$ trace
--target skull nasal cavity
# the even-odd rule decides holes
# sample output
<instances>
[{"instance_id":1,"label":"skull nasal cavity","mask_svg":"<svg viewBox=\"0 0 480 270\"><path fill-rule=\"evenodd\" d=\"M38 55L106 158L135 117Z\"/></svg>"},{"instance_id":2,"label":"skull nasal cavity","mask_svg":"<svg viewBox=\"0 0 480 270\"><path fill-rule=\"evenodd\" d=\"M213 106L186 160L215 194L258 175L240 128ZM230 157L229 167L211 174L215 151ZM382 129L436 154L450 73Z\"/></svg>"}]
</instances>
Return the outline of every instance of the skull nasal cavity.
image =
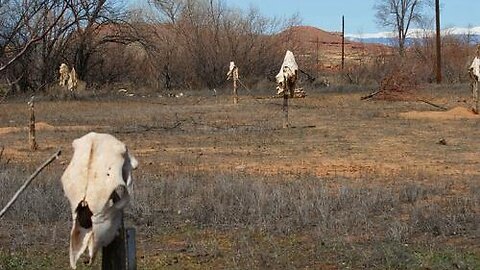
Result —
<instances>
[{"instance_id":1,"label":"skull nasal cavity","mask_svg":"<svg viewBox=\"0 0 480 270\"><path fill-rule=\"evenodd\" d=\"M79 223L81 227L88 229L92 227L92 222L91 218L93 214L90 210L87 203L84 201L83 201L79 203L76 210L77 214L77 220Z\"/></svg>"}]
</instances>

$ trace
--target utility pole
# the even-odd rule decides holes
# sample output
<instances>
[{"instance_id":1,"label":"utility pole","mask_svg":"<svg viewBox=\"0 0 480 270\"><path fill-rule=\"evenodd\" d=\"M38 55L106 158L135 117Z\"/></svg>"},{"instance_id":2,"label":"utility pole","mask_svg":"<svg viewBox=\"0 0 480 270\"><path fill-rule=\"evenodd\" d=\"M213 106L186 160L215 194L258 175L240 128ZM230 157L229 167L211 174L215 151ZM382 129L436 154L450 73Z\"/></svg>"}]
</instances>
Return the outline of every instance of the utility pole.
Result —
<instances>
[{"instance_id":1,"label":"utility pole","mask_svg":"<svg viewBox=\"0 0 480 270\"><path fill-rule=\"evenodd\" d=\"M439 85L442 81L441 59L441 43L440 14L440 9L439 0L435 0L436 18L436 81Z\"/></svg>"},{"instance_id":2,"label":"utility pole","mask_svg":"<svg viewBox=\"0 0 480 270\"><path fill-rule=\"evenodd\" d=\"M315 53L316 63L316 75L318 78L319 64L319 38L317 35L316 40L316 49Z\"/></svg>"},{"instance_id":3,"label":"utility pole","mask_svg":"<svg viewBox=\"0 0 480 270\"><path fill-rule=\"evenodd\" d=\"M342 60L341 64L342 70L344 70L345 60L345 35L344 20L344 16L342 16Z\"/></svg>"},{"instance_id":4,"label":"utility pole","mask_svg":"<svg viewBox=\"0 0 480 270\"><path fill-rule=\"evenodd\" d=\"M320 66L319 59L319 49L320 41L318 35L314 40L310 40L307 42L315 43L315 53L314 51L315 57L315 72L318 78L319 64Z\"/></svg>"}]
</instances>

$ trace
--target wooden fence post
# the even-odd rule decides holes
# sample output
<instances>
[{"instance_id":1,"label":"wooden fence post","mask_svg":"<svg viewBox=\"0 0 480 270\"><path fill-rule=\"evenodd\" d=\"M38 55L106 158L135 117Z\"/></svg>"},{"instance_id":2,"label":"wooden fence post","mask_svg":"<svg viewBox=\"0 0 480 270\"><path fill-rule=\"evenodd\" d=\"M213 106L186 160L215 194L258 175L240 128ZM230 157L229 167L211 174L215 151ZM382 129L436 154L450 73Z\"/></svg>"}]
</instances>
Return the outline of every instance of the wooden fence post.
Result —
<instances>
[{"instance_id":1,"label":"wooden fence post","mask_svg":"<svg viewBox=\"0 0 480 270\"><path fill-rule=\"evenodd\" d=\"M238 104L238 100L237 87L238 73L238 69L236 66L233 72L233 96L234 94L233 100L234 104Z\"/></svg>"},{"instance_id":2,"label":"wooden fence post","mask_svg":"<svg viewBox=\"0 0 480 270\"><path fill-rule=\"evenodd\" d=\"M29 106L30 115L29 124L29 146L31 151L34 151L38 149L38 147L35 136L35 121L34 102L34 96L32 96L31 100L27 103Z\"/></svg>"},{"instance_id":3,"label":"wooden fence post","mask_svg":"<svg viewBox=\"0 0 480 270\"><path fill-rule=\"evenodd\" d=\"M472 85L473 100L474 104L473 103L474 108L473 109L475 114L478 114L479 112L479 86L478 88L479 83L477 80L473 80Z\"/></svg>"},{"instance_id":4,"label":"wooden fence post","mask_svg":"<svg viewBox=\"0 0 480 270\"><path fill-rule=\"evenodd\" d=\"M123 221L123 211L122 213L122 219L118 234L111 243L102 249L102 270L127 270L126 253L125 237L125 233Z\"/></svg>"},{"instance_id":5,"label":"wooden fence post","mask_svg":"<svg viewBox=\"0 0 480 270\"><path fill-rule=\"evenodd\" d=\"M122 218L121 225L119 229L119 233L111 243L102 249L102 270L136 270L136 261L135 254L136 256L135 237L135 229L131 228L124 229L123 214L122 212Z\"/></svg>"},{"instance_id":6,"label":"wooden fence post","mask_svg":"<svg viewBox=\"0 0 480 270\"><path fill-rule=\"evenodd\" d=\"M283 124L283 128L287 128L289 127L288 116L288 103L289 93L287 93L287 89L284 89L283 94L283 109L284 115Z\"/></svg>"},{"instance_id":7,"label":"wooden fence post","mask_svg":"<svg viewBox=\"0 0 480 270\"><path fill-rule=\"evenodd\" d=\"M229 70L227 73L227 79L228 81L231 77L233 80L233 102L234 104L238 104L237 84L237 81L239 81L239 75L238 68L232 60L230 63Z\"/></svg>"},{"instance_id":8,"label":"wooden fence post","mask_svg":"<svg viewBox=\"0 0 480 270\"><path fill-rule=\"evenodd\" d=\"M136 270L136 232L134 228L126 228L127 246L127 270Z\"/></svg>"}]
</instances>

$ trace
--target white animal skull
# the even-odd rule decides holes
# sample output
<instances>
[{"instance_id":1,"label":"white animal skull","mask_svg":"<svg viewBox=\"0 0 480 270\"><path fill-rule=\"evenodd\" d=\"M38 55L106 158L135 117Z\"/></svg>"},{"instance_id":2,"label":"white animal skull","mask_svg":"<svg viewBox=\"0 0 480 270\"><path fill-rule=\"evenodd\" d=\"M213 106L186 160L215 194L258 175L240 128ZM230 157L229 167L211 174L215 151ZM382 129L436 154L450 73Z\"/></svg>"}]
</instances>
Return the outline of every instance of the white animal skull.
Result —
<instances>
[{"instance_id":1,"label":"white animal skull","mask_svg":"<svg viewBox=\"0 0 480 270\"><path fill-rule=\"evenodd\" d=\"M132 184L132 170L138 166L138 162L128 151L125 144L109 134L101 134L92 132L73 141L74 154L71 161L64 173L61 180L65 194L70 203L73 222L70 239L70 263L72 268L76 269L76 262L88 246L91 265L99 248L108 245L116 236L122 220L122 210L129 202Z\"/></svg>"},{"instance_id":2,"label":"white animal skull","mask_svg":"<svg viewBox=\"0 0 480 270\"><path fill-rule=\"evenodd\" d=\"M238 68L237 67L233 61L231 61L229 67L229 71L227 73L227 80L228 80L232 78L235 80L238 80L239 76L238 72Z\"/></svg>"}]
</instances>

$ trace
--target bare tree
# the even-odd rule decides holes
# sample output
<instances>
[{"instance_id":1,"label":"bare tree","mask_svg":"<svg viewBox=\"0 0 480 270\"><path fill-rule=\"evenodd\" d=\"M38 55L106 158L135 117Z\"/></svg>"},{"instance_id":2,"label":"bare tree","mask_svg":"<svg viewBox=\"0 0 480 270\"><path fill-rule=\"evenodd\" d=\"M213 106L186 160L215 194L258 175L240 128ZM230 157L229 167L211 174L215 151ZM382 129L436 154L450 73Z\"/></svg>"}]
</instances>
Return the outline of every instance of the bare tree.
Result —
<instances>
[{"instance_id":1,"label":"bare tree","mask_svg":"<svg viewBox=\"0 0 480 270\"><path fill-rule=\"evenodd\" d=\"M169 23L175 24L184 7L185 1L183 0L150 0L151 4L152 4L158 9L156 10L160 12L161 16L164 16Z\"/></svg>"},{"instance_id":2,"label":"bare tree","mask_svg":"<svg viewBox=\"0 0 480 270\"><path fill-rule=\"evenodd\" d=\"M124 16L120 10L123 8L117 1L111 0L72 0L72 4L70 10L75 22L75 29L74 34L71 38L71 45L74 55L75 68L80 78L85 79L87 72L91 66L96 64L90 62L92 55L98 51L104 44L113 42L126 43L134 41L124 35L128 29L127 24L123 22Z\"/></svg>"},{"instance_id":3,"label":"bare tree","mask_svg":"<svg viewBox=\"0 0 480 270\"><path fill-rule=\"evenodd\" d=\"M61 62L66 62L74 66L82 80L88 73L99 74L92 67L99 65L97 52L101 53L106 44L114 42L125 44L133 41L129 25L122 20L125 16L123 16L121 2L113 0L24 0L22 1L0 1L0 22L2 26L0 30L0 79L16 81L16 78L21 78L18 88L25 90L30 89L34 90L39 89L56 79L58 66ZM92 60L94 54L96 59Z\"/></svg>"},{"instance_id":4,"label":"bare tree","mask_svg":"<svg viewBox=\"0 0 480 270\"><path fill-rule=\"evenodd\" d=\"M400 55L404 55L405 44L408 33L412 24L421 20L422 16L423 8L428 0L377 0L374 6L377 22L380 26L390 28L396 33L398 46Z\"/></svg>"},{"instance_id":5,"label":"bare tree","mask_svg":"<svg viewBox=\"0 0 480 270\"><path fill-rule=\"evenodd\" d=\"M284 35L276 35L299 20L295 18L268 18L262 15L258 9L241 10L228 7L223 0L151 0L154 10L158 10L150 21L149 44L150 58L157 70L156 74L163 74L159 79L164 80L165 88L180 86L195 88L203 87L216 88L225 84L225 74L229 61L235 61L242 70L242 77L256 80L266 78L273 66L273 73L276 73L276 59L281 59L288 43L283 40Z\"/></svg>"},{"instance_id":6,"label":"bare tree","mask_svg":"<svg viewBox=\"0 0 480 270\"><path fill-rule=\"evenodd\" d=\"M55 0L51 1L47 0L27 0L22 2L12 1L0 2L0 21L2 24L2 28L0 31L0 72L4 71L26 53L34 44L38 43L49 34L62 17L67 7L66 2ZM58 9L60 12L53 12Z\"/></svg>"}]
</instances>

